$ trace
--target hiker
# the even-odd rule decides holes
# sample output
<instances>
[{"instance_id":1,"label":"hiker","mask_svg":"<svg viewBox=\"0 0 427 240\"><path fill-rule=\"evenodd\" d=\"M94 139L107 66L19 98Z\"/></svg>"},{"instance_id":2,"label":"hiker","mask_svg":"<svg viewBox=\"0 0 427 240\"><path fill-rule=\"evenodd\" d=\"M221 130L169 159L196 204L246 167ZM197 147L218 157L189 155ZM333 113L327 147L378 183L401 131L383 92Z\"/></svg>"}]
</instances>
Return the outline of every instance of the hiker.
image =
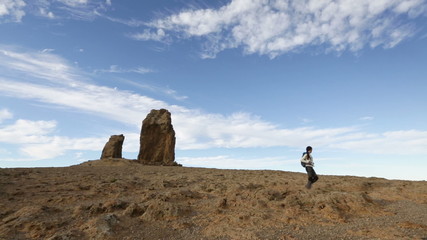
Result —
<instances>
[{"instance_id":1,"label":"hiker","mask_svg":"<svg viewBox=\"0 0 427 240\"><path fill-rule=\"evenodd\" d=\"M303 153L301 160L301 165L306 169L308 176L308 182L305 187L308 189L311 189L313 183L315 183L318 179L318 177L316 173L313 168L314 166L313 158L311 152L312 154L312 148L311 146L307 146L306 148L306 152Z\"/></svg>"}]
</instances>

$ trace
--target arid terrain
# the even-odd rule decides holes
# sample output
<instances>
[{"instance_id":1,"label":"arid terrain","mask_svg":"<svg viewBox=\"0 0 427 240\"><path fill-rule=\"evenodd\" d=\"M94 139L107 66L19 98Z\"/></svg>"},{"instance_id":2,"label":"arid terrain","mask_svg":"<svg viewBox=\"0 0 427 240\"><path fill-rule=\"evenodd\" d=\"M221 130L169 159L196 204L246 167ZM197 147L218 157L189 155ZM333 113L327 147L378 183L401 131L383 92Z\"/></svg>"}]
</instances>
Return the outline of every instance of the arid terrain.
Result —
<instances>
[{"instance_id":1,"label":"arid terrain","mask_svg":"<svg viewBox=\"0 0 427 240\"><path fill-rule=\"evenodd\" d=\"M147 166L131 161L115 160L90 161L76 166L57 168L0 169L0 239L49 239L53 240L96 239L282 239L427 239L427 182L401 181L345 176L331 176L319 175L320 179L311 190L304 189L307 174L278 171L262 171L228 170L176 167Z\"/></svg>"}]
</instances>

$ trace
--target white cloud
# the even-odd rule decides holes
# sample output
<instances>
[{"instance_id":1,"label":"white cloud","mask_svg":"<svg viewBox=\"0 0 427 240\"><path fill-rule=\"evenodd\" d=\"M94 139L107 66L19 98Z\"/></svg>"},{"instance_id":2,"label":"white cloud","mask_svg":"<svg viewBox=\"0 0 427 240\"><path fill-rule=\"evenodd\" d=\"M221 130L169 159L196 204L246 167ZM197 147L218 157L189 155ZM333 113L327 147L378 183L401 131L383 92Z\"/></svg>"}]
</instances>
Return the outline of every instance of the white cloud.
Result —
<instances>
[{"instance_id":1,"label":"white cloud","mask_svg":"<svg viewBox=\"0 0 427 240\"><path fill-rule=\"evenodd\" d=\"M40 8L39 11L40 11L40 15L47 18L52 19L56 18L55 17L55 15L50 11L44 8Z\"/></svg>"},{"instance_id":2,"label":"white cloud","mask_svg":"<svg viewBox=\"0 0 427 240\"><path fill-rule=\"evenodd\" d=\"M66 5L74 7L81 5L86 5L88 2L88 0L58 0L58 2L60 2Z\"/></svg>"},{"instance_id":3,"label":"white cloud","mask_svg":"<svg viewBox=\"0 0 427 240\"><path fill-rule=\"evenodd\" d=\"M177 134L180 149L235 148L279 147L283 147L300 148L308 143L315 146L330 149L333 144L338 143L372 138L372 134L361 132L357 127L327 128L322 129L311 127L282 129L273 124L263 120L259 117L246 113L237 113L227 116L219 114L207 114L188 109L187 112L177 112L174 116L174 123L178 126L175 130Z\"/></svg>"},{"instance_id":4,"label":"white cloud","mask_svg":"<svg viewBox=\"0 0 427 240\"><path fill-rule=\"evenodd\" d=\"M303 1L295 0L274 0L270 1L254 0L233 0L226 5L217 9L195 9L185 10L167 17L151 21L145 25L158 30L158 32L147 29L142 33L133 35L134 39L163 41L164 37L168 35L165 31L176 33L182 38L197 37L205 37L206 43L202 57L214 57L218 52L230 48L243 47L245 53L250 54L256 53L272 57L292 51L311 46L321 47L327 51L341 51L346 50L357 51L366 46L374 47L381 46L390 48L411 36L415 30L411 20L427 12L426 2L422 0L397 0L381 1L361 0L357 1L347 0L336 1L332 0L307 0Z\"/></svg>"},{"instance_id":5,"label":"white cloud","mask_svg":"<svg viewBox=\"0 0 427 240\"><path fill-rule=\"evenodd\" d=\"M10 144L15 144L20 146L19 149L21 153L24 157L18 159L21 161L32 161L55 158L63 154L69 150L101 150L107 138L71 138L54 135L57 125L57 121L35 121L20 119L13 124L4 126L0 126L0 142ZM8 161L18 160L15 158Z\"/></svg>"},{"instance_id":6,"label":"white cloud","mask_svg":"<svg viewBox=\"0 0 427 240\"><path fill-rule=\"evenodd\" d=\"M15 143L28 143L43 142L47 139L45 136L53 131L56 127L57 122L53 121L36 121L22 120L17 120L13 125L10 125L0 128L0 142Z\"/></svg>"},{"instance_id":7,"label":"white cloud","mask_svg":"<svg viewBox=\"0 0 427 240\"><path fill-rule=\"evenodd\" d=\"M9 150L0 148L0 154L3 155L8 155L12 154Z\"/></svg>"},{"instance_id":8,"label":"white cloud","mask_svg":"<svg viewBox=\"0 0 427 240\"><path fill-rule=\"evenodd\" d=\"M406 130L404 131L388 131L381 134L376 135L372 135L368 137L341 142L337 142L331 145L332 148L338 148L347 150L351 150L360 152L382 154L427 154L427 131L413 130Z\"/></svg>"},{"instance_id":9,"label":"white cloud","mask_svg":"<svg viewBox=\"0 0 427 240\"><path fill-rule=\"evenodd\" d=\"M25 8L26 4L23 0L1 0L0 3L0 20L1 22L2 18L6 18L7 20L5 21L20 22L25 15L24 6Z\"/></svg>"},{"instance_id":10,"label":"white cloud","mask_svg":"<svg viewBox=\"0 0 427 240\"><path fill-rule=\"evenodd\" d=\"M63 147L60 142L57 141L60 139L53 139L49 142L44 144L37 143L33 144L27 144L22 146L20 150L23 155L29 159L33 161L48 159L52 159L56 157L60 156L64 154L64 150Z\"/></svg>"},{"instance_id":11,"label":"white cloud","mask_svg":"<svg viewBox=\"0 0 427 240\"><path fill-rule=\"evenodd\" d=\"M55 49L44 49L40 52L43 53L49 53L55 51Z\"/></svg>"},{"instance_id":12,"label":"white cloud","mask_svg":"<svg viewBox=\"0 0 427 240\"><path fill-rule=\"evenodd\" d=\"M1 109L0 112L0 122L1 124L4 120L13 118L13 114L7 109Z\"/></svg>"},{"instance_id":13,"label":"white cloud","mask_svg":"<svg viewBox=\"0 0 427 240\"><path fill-rule=\"evenodd\" d=\"M303 118L301 119L302 123L307 124L311 122L313 122L313 120L307 118Z\"/></svg>"},{"instance_id":14,"label":"white cloud","mask_svg":"<svg viewBox=\"0 0 427 240\"><path fill-rule=\"evenodd\" d=\"M168 37L164 31L165 30L159 29L158 30L153 32L147 29L145 29L144 32L141 33L131 34L130 37L136 40L144 41L148 41L150 40L155 41L166 42L166 40Z\"/></svg>"},{"instance_id":15,"label":"white cloud","mask_svg":"<svg viewBox=\"0 0 427 240\"><path fill-rule=\"evenodd\" d=\"M359 120L366 121L370 121L374 120L374 117L370 116L367 116L359 118Z\"/></svg>"}]
</instances>

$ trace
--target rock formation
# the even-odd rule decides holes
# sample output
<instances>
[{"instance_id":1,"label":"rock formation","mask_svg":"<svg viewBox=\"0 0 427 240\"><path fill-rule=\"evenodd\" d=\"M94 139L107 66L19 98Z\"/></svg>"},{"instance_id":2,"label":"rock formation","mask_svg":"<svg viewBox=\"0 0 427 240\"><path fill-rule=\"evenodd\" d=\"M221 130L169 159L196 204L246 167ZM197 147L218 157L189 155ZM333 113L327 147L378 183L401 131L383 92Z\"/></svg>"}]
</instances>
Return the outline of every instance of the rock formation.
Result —
<instances>
[{"instance_id":1,"label":"rock formation","mask_svg":"<svg viewBox=\"0 0 427 240\"><path fill-rule=\"evenodd\" d=\"M175 157L175 133L171 121L171 115L169 111L165 109L161 109L159 110L152 110L143 121L140 138L140 151L138 157L138 161L144 164L151 165L157 165L170 166L179 165L174 161Z\"/></svg>"},{"instance_id":2,"label":"rock formation","mask_svg":"<svg viewBox=\"0 0 427 240\"><path fill-rule=\"evenodd\" d=\"M122 158L122 146L125 138L124 135L112 135L109 140L106 144L102 152L101 159L120 158Z\"/></svg>"}]
</instances>

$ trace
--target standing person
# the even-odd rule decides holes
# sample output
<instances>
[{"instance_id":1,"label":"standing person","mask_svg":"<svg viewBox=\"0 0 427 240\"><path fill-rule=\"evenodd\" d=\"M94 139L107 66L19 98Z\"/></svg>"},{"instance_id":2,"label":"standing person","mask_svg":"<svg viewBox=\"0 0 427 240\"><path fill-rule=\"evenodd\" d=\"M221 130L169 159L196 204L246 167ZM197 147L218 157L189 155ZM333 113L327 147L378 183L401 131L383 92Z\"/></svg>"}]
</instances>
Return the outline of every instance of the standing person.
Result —
<instances>
[{"instance_id":1,"label":"standing person","mask_svg":"<svg viewBox=\"0 0 427 240\"><path fill-rule=\"evenodd\" d=\"M312 154L312 148L311 146L307 146L306 148L306 152L303 153L301 160L301 165L306 169L308 176L308 182L305 187L308 189L311 189L313 183L315 183L318 179L318 177L316 173L313 168L314 166L313 158L311 152Z\"/></svg>"}]
</instances>

